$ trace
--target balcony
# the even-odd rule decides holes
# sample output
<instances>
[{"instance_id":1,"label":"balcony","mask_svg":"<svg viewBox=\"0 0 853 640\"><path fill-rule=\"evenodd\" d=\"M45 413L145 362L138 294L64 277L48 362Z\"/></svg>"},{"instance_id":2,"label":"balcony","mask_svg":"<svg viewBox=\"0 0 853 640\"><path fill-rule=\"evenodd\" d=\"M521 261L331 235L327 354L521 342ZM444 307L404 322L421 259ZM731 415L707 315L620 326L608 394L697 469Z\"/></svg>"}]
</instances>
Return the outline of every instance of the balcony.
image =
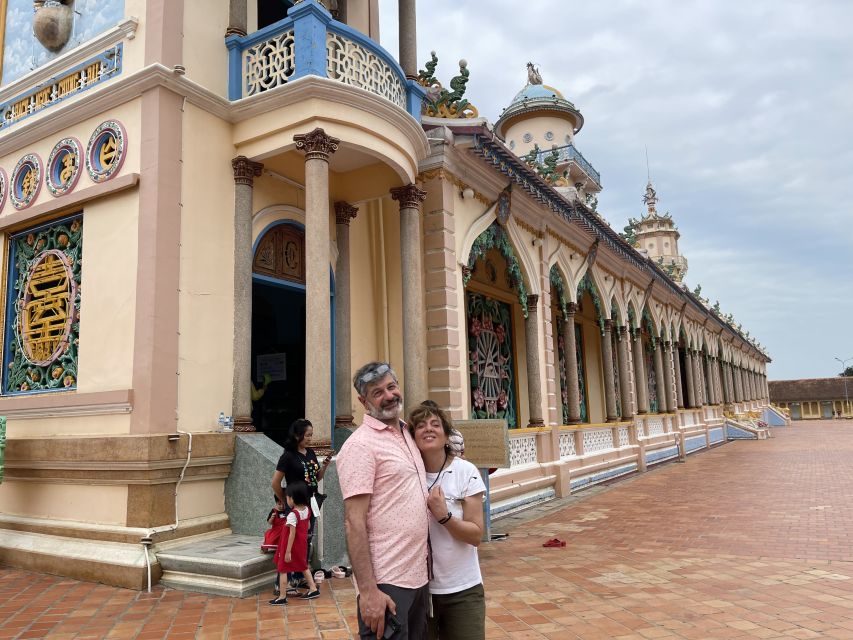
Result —
<instances>
[{"instance_id":1,"label":"balcony","mask_svg":"<svg viewBox=\"0 0 853 640\"><path fill-rule=\"evenodd\" d=\"M344 24L334 20L327 10L314 0L306 0L290 9L287 18L246 36L231 35L225 39L229 52L229 99L233 101L258 95L310 75L328 78L369 92L387 99L419 121L424 89L413 80L407 79L398 62L384 49L368 37Z\"/></svg>"},{"instance_id":2,"label":"balcony","mask_svg":"<svg viewBox=\"0 0 853 640\"><path fill-rule=\"evenodd\" d=\"M573 144L569 144L542 151L541 150L537 159L541 164L556 149L558 152L558 165L562 165L571 162L573 162L583 170L589 178L593 180L601 188L601 183L600 174L594 168L574 146Z\"/></svg>"}]
</instances>

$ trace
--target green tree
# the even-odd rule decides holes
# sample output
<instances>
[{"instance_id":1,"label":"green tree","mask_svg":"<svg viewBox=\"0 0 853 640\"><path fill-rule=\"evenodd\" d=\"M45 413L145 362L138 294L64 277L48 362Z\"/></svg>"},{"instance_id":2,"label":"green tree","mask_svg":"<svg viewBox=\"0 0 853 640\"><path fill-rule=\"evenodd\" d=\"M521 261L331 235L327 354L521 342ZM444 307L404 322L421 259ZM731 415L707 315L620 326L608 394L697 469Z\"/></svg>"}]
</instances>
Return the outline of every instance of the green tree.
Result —
<instances>
[{"instance_id":1,"label":"green tree","mask_svg":"<svg viewBox=\"0 0 853 640\"><path fill-rule=\"evenodd\" d=\"M853 377L853 365L846 367L842 372L838 374L840 378L841 377Z\"/></svg>"}]
</instances>

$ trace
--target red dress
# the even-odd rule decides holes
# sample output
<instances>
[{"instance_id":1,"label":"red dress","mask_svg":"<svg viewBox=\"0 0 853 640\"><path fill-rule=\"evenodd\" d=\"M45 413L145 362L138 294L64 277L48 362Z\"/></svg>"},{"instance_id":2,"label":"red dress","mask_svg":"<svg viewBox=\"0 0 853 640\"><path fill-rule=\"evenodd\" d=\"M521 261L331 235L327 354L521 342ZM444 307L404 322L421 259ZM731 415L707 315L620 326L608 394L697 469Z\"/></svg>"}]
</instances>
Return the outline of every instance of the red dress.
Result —
<instances>
[{"instance_id":1,"label":"red dress","mask_svg":"<svg viewBox=\"0 0 853 640\"><path fill-rule=\"evenodd\" d=\"M286 526L286 531L280 540L274 558L279 573L296 572L302 572L308 570L307 558L308 546L308 532L310 525L310 508L306 508L304 518L297 509L292 511L297 519L296 527ZM293 534L295 538L291 550L291 562L285 562L285 557L289 540Z\"/></svg>"}]
</instances>

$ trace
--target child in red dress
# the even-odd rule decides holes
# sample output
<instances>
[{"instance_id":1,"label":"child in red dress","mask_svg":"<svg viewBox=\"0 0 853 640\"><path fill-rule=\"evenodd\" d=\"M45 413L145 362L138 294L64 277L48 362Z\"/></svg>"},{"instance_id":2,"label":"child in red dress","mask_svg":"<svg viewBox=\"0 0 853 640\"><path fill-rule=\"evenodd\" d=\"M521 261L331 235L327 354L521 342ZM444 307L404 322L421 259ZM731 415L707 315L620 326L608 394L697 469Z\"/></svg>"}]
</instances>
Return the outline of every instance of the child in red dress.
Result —
<instances>
[{"instance_id":1,"label":"child in red dress","mask_svg":"<svg viewBox=\"0 0 853 640\"><path fill-rule=\"evenodd\" d=\"M308 540L308 532L310 525L311 510L310 511L307 485L303 482L288 483L285 491L287 503L291 510L287 515L286 524L286 533L280 541L274 558L279 574L290 572L301 572L308 584L308 591L298 597L305 600L318 598L320 594L319 589L314 580L307 562ZM287 604L287 595L268 601L273 605L282 605Z\"/></svg>"}]
</instances>

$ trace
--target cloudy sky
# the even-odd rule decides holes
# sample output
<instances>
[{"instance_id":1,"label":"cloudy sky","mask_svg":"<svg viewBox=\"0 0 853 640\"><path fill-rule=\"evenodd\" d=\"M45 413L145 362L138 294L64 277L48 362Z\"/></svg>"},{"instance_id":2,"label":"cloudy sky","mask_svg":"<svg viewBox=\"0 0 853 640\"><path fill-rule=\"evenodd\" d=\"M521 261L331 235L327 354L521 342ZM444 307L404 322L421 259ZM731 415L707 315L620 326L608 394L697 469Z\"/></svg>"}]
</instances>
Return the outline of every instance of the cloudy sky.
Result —
<instances>
[{"instance_id":1,"label":"cloudy sky","mask_svg":"<svg viewBox=\"0 0 853 640\"><path fill-rule=\"evenodd\" d=\"M420 0L418 7L418 47L421 64L435 48L439 58L438 76L446 85L459 58L467 59L471 73L467 96L492 123L526 81L525 62L538 63L545 83L559 88L583 113L586 123L576 140L577 147L601 174L604 187L598 207L616 231L642 213L646 171L644 146L648 146L652 178L661 199L657 209L671 212L681 231L680 248L689 260L688 284L729 312L767 348L773 360L769 368L770 379L831 376L842 370L835 358L853 357L853 36L853 3L847 1L727 0L634 0L529 2ZM392 52L397 52L396 2L385 1L381 17L382 44Z\"/></svg>"}]
</instances>

